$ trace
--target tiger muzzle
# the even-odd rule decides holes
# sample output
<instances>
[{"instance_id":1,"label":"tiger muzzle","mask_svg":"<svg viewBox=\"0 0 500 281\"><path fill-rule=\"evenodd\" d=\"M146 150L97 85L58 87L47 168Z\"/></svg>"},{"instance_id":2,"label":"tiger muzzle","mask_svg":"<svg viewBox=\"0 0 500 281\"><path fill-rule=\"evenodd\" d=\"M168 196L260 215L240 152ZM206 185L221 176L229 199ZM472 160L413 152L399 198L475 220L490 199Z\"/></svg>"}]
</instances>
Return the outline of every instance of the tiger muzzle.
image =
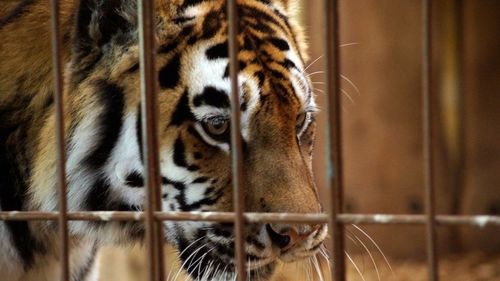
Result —
<instances>
[{"instance_id":1,"label":"tiger muzzle","mask_svg":"<svg viewBox=\"0 0 500 281\"><path fill-rule=\"evenodd\" d=\"M270 225L272 224L266 224L266 230L273 244L279 248L281 252L285 252L303 243L307 239L315 234L321 227L321 225L316 225L309 227L305 230L301 230L297 227L293 226L284 226L281 231L274 230L277 228Z\"/></svg>"}]
</instances>

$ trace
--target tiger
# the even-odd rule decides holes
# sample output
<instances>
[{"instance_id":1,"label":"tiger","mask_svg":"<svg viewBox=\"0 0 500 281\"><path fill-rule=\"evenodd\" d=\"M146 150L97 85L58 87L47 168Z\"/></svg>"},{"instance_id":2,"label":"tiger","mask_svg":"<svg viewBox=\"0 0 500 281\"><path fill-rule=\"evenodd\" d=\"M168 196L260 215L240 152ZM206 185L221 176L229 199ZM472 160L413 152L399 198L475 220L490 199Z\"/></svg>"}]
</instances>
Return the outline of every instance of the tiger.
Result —
<instances>
[{"instance_id":1,"label":"tiger","mask_svg":"<svg viewBox=\"0 0 500 281\"><path fill-rule=\"evenodd\" d=\"M60 0L61 56L64 67L64 130L68 211L143 211L145 204L145 157L142 145L140 78L139 19L136 0ZM231 170L230 112L231 88L229 69L227 4L225 0L155 0L154 29L158 119L161 206L163 211L208 212L230 212L234 209ZM298 6L295 0L238 0L238 85L244 172L245 212L320 213L322 209L313 175L312 160L318 110L311 81L306 73L307 45L305 34L297 20ZM37 0L1 1L0 13L0 211L59 211L58 196L54 90L49 1ZM178 261L191 280L235 280L237 272L234 256L235 233L231 223L199 221L166 221L162 223L164 242L176 249ZM57 221L0 221L0 279L11 281L59 281L60 249ZM304 261L318 253L328 233L327 224L247 223L244 228L245 270L251 279L272 280L277 264ZM104 245L124 245L144 240L145 227L143 222L68 221L70 255L69 268L71 281L94 281L100 278L96 252Z\"/></svg>"}]
</instances>

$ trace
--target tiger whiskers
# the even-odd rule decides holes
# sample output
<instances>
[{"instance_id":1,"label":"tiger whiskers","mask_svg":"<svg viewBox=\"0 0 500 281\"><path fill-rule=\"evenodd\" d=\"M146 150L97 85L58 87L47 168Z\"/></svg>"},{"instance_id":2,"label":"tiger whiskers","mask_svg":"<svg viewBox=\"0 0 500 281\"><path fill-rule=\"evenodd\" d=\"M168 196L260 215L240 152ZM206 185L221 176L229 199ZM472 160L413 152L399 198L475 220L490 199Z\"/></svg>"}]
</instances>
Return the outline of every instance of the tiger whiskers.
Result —
<instances>
[{"instance_id":1,"label":"tiger whiskers","mask_svg":"<svg viewBox=\"0 0 500 281\"><path fill-rule=\"evenodd\" d=\"M212 263L216 261L212 260L211 259L207 267L203 269L203 274L201 274L201 267L203 263L204 258L212 251L217 248L215 247L217 246L213 246L202 256L197 258L196 260L191 260L186 270L189 274L191 268L194 266L193 271L197 270L198 276L196 280L199 280L203 281L203 278L209 278L210 276L211 271L214 270L212 267ZM204 244L189 256L180 268L180 270L182 270L187 261L193 257L200 250L208 245L209 244ZM201 237L202 238L209 238L221 240L223 239L212 235ZM200 241L199 237L196 241ZM210 270L210 272L207 273L207 270ZM177 277L174 281L178 278L179 277ZM227 264L226 267L224 268L227 268ZM216 274L213 275L216 276Z\"/></svg>"},{"instance_id":2,"label":"tiger whiskers","mask_svg":"<svg viewBox=\"0 0 500 281\"><path fill-rule=\"evenodd\" d=\"M324 245L322 245L319 250L320 255L324 258L327 264L328 270L331 271L330 260L330 258Z\"/></svg>"},{"instance_id":3,"label":"tiger whiskers","mask_svg":"<svg viewBox=\"0 0 500 281\"><path fill-rule=\"evenodd\" d=\"M359 268L358 266L352 258L348 253L347 251L344 251L345 254L363 281L366 281L362 272ZM322 256L327 262L327 266L330 272L331 270L330 263L330 259L326 248L322 246L319 251L319 252Z\"/></svg>"},{"instance_id":4,"label":"tiger whiskers","mask_svg":"<svg viewBox=\"0 0 500 281\"><path fill-rule=\"evenodd\" d=\"M209 268L210 262L209 262L208 266L203 269L203 276L200 271L201 269L201 265L200 268L198 270L198 275L196 279L194 280L197 281L203 281L206 273Z\"/></svg>"},{"instance_id":5,"label":"tiger whiskers","mask_svg":"<svg viewBox=\"0 0 500 281\"><path fill-rule=\"evenodd\" d=\"M220 264L221 265L218 261L217 266L218 267L216 267L214 275L213 274L214 277L218 276L219 268Z\"/></svg>"},{"instance_id":6,"label":"tiger whiskers","mask_svg":"<svg viewBox=\"0 0 500 281\"><path fill-rule=\"evenodd\" d=\"M174 280L176 280L186 262L190 259L192 255L199 251L199 250L205 246L206 245L203 245L189 256L179 268L175 275ZM183 253L196 243L205 237L201 237L193 241L177 256L181 257ZM168 275L166 280L169 281L172 273L172 271L170 271Z\"/></svg>"},{"instance_id":7,"label":"tiger whiskers","mask_svg":"<svg viewBox=\"0 0 500 281\"><path fill-rule=\"evenodd\" d=\"M193 262L193 260L189 263L188 267L186 270L188 273L192 266L195 266L194 269L195 270L201 262L200 259L204 258L205 256L213 250L216 248L214 247L213 247L207 251L204 255ZM197 252L191 254L186 261L189 260L189 259L203 248L207 245L205 244L195 251ZM182 271L182 270L184 266L183 267L182 265L178 274ZM179 276L178 276L172 281L176 281ZM182 264L184 265L186 263Z\"/></svg>"},{"instance_id":8,"label":"tiger whiskers","mask_svg":"<svg viewBox=\"0 0 500 281\"><path fill-rule=\"evenodd\" d=\"M257 268L256 275L257 273L257 280L260 281L261 281L261 271L260 273L261 268Z\"/></svg>"},{"instance_id":9,"label":"tiger whiskers","mask_svg":"<svg viewBox=\"0 0 500 281\"><path fill-rule=\"evenodd\" d=\"M203 245L197 249L192 253L188 257L182 264L179 268L176 274L173 278L173 281L175 281L179 278L180 274L182 271L186 263L197 254L200 250L206 246L206 244ZM191 267L193 261L191 261L188 266L188 269L186 269L187 272L190 267Z\"/></svg>"},{"instance_id":10,"label":"tiger whiskers","mask_svg":"<svg viewBox=\"0 0 500 281\"><path fill-rule=\"evenodd\" d=\"M354 100L353 99L349 94L348 92L343 89L341 89L341 93L352 103L350 104L355 104ZM326 93L325 92L324 90L320 89L316 89L318 88L314 89L315 94L317 92L318 92L322 94ZM344 107L341 108L344 109Z\"/></svg>"},{"instance_id":11,"label":"tiger whiskers","mask_svg":"<svg viewBox=\"0 0 500 281\"><path fill-rule=\"evenodd\" d=\"M347 230L346 236L356 247L360 248L362 247L369 257L373 265L377 275L377 279L380 281L381 279L380 271L373 255L368 247L363 240L354 233L348 229ZM369 239L372 244L376 247L378 251L384 259L384 260L391 272L394 278L394 273L390 264L387 258L384 254L381 249L375 241L363 230L359 226L352 224L352 228L353 227L360 232ZM330 266L330 260L328 251L324 245L322 245L319 250L319 252L324 259L326 260L329 271L331 271ZM360 275L362 280L365 280L362 272L365 270L361 270L349 254L346 251L345 254L349 260L353 265L358 274ZM364 258L363 260L363 269L364 267Z\"/></svg>"},{"instance_id":12,"label":"tiger whiskers","mask_svg":"<svg viewBox=\"0 0 500 281\"><path fill-rule=\"evenodd\" d=\"M321 59L324 55L321 55L319 56L305 67L304 71L305 71L314 64Z\"/></svg>"},{"instance_id":13,"label":"tiger whiskers","mask_svg":"<svg viewBox=\"0 0 500 281\"><path fill-rule=\"evenodd\" d=\"M361 261L362 259L362 270L364 273L365 267L365 255L364 251L365 249L361 246L360 245L357 240L352 237L356 236L353 232L346 228L346 234L345 234L348 239L355 245L358 251L361 250L363 250L363 255Z\"/></svg>"},{"instance_id":14,"label":"tiger whiskers","mask_svg":"<svg viewBox=\"0 0 500 281\"><path fill-rule=\"evenodd\" d=\"M344 251L345 254L353 265L355 269L360 276L363 281L366 281L363 274L360 270L356 263L354 261L351 257L347 252L348 251Z\"/></svg>"},{"instance_id":15,"label":"tiger whiskers","mask_svg":"<svg viewBox=\"0 0 500 281\"><path fill-rule=\"evenodd\" d=\"M215 271L215 269L213 267L214 262L212 259L208 264L207 268L204 269L204 274L202 276L201 281L208 281L211 273Z\"/></svg>"},{"instance_id":16,"label":"tiger whiskers","mask_svg":"<svg viewBox=\"0 0 500 281\"><path fill-rule=\"evenodd\" d=\"M209 254L211 250L215 249L215 247L212 248L200 258L197 261L195 265L194 270L197 270L198 275L198 279L200 275L201 277L201 272L200 272L202 264L203 264L203 261L208 254ZM207 268L203 269L206 270L206 269Z\"/></svg>"},{"instance_id":17,"label":"tiger whiskers","mask_svg":"<svg viewBox=\"0 0 500 281\"><path fill-rule=\"evenodd\" d=\"M315 254L312 258L311 256L312 262L314 265L314 267L316 270L317 275L320 281L324 281L323 271L322 271L318 260L316 255Z\"/></svg>"},{"instance_id":18,"label":"tiger whiskers","mask_svg":"<svg viewBox=\"0 0 500 281\"><path fill-rule=\"evenodd\" d=\"M341 88L340 91L341 89L342 94L348 98L353 105L355 103L353 99L346 90L345 90Z\"/></svg>"},{"instance_id":19,"label":"tiger whiskers","mask_svg":"<svg viewBox=\"0 0 500 281\"><path fill-rule=\"evenodd\" d=\"M341 78L345 80L356 92L359 95L361 95L361 93L359 89L355 83L346 76L342 74L340 74ZM308 74L307 77L318 74L325 73L324 71L317 71ZM324 85L327 84L321 81L312 81L312 84L317 84Z\"/></svg>"},{"instance_id":20,"label":"tiger whiskers","mask_svg":"<svg viewBox=\"0 0 500 281\"><path fill-rule=\"evenodd\" d=\"M211 273L214 271L213 266L214 260L210 260L208 263L207 268L206 266L203 270L203 275L202 273L201 278L198 275L198 279L201 281L208 281ZM201 269L201 266L200 267Z\"/></svg>"},{"instance_id":21,"label":"tiger whiskers","mask_svg":"<svg viewBox=\"0 0 500 281\"><path fill-rule=\"evenodd\" d=\"M307 280L312 280L312 269L311 258L310 256L307 260L308 264L308 266L306 270L306 274Z\"/></svg>"},{"instance_id":22,"label":"tiger whiskers","mask_svg":"<svg viewBox=\"0 0 500 281\"><path fill-rule=\"evenodd\" d=\"M360 96L361 93L359 89L355 84L354 82L353 82L348 78L344 75L342 74L340 74L341 78L348 82L355 90Z\"/></svg>"},{"instance_id":23,"label":"tiger whiskers","mask_svg":"<svg viewBox=\"0 0 500 281\"><path fill-rule=\"evenodd\" d=\"M229 279L227 277L227 271L226 273L227 269L227 263L224 267L224 268L221 275L220 274L221 279L220 277L221 280L225 280Z\"/></svg>"},{"instance_id":24,"label":"tiger whiskers","mask_svg":"<svg viewBox=\"0 0 500 281\"><path fill-rule=\"evenodd\" d=\"M353 42L349 43L342 44L338 47L342 47L340 48L344 47L356 45L358 45L360 44L356 42Z\"/></svg>"},{"instance_id":25,"label":"tiger whiskers","mask_svg":"<svg viewBox=\"0 0 500 281\"><path fill-rule=\"evenodd\" d=\"M325 82L317 81L312 81L312 85L313 84L325 85L326 83Z\"/></svg>"},{"instance_id":26,"label":"tiger whiskers","mask_svg":"<svg viewBox=\"0 0 500 281\"><path fill-rule=\"evenodd\" d=\"M250 281L251 275L251 270L250 270L245 266L246 268L246 270L247 278L245 278L249 281ZM247 262L248 264L248 261Z\"/></svg>"},{"instance_id":27,"label":"tiger whiskers","mask_svg":"<svg viewBox=\"0 0 500 281\"><path fill-rule=\"evenodd\" d=\"M390 270L393 277L394 277L394 272L389 262L389 261L377 243L363 230L358 226L354 224L351 225L360 232L370 240L371 242L377 249L385 261L387 265Z\"/></svg>"},{"instance_id":28,"label":"tiger whiskers","mask_svg":"<svg viewBox=\"0 0 500 281\"><path fill-rule=\"evenodd\" d=\"M377 275L377 279L380 281L381 280L380 275L377 264L371 252L365 244L357 235L353 234L354 236L361 244L366 251L370 258L375 269Z\"/></svg>"},{"instance_id":29,"label":"tiger whiskers","mask_svg":"<svg viewBox=\"0 0 500 281\"><path fill-rule=\"evenodd\" d=\"M316 72L309 73L305 76L308 77L309 77L313 75L319 74L323 74L326 72L324 71L314 71Z\"/></svg>"},{"instance_id":30,"label":"tiger whiskers","mask_svg":"<svg viewBox=\"0 0 500 281\"><path fill-rule=\"evenodd\" d=\"M318 56L315 60L314 60L306 66L305 70L306 70L318 61L323 57L325 56L323 55ZM359 45L359 43L355 42L350 42L352 43L348 43L340 44L339 47L341 48L350 46Z\"/></svg>"}]
</instances>

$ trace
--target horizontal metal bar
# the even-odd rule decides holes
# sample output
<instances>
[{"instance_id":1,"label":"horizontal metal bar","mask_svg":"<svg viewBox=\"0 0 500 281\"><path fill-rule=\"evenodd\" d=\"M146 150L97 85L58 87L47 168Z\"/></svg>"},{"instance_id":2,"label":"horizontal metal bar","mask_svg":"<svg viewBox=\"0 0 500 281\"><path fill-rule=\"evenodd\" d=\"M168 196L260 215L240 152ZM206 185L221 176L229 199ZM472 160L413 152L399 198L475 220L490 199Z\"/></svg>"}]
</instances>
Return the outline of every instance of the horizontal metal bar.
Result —
<instances>
[{"instance_id":1,"label":"horizontal metal bar","mask_svg":"<svg viewBox=\"0 0 500 281\"><path fill-rule=\"evenodd\" d=\"M346 224L426 224L426 215L384 214L338 214L338 222ZM302 223L318 224L328 222L328 214L323 213L317 214L283 213L260 213L246 212L244 216L246 223L277 222ZM163 221L215 221L229 223L234 222L234 212L155 212L154 216L156 220ZM95 211L93 212L68 212L68 220L89 221L141 221L145 220L145 212L105 211ZM500 226L500 216L478 215L471 216L447 215L437 215L436 220L439 225L465 225L478 227L495 226ZM0 212L0 220L57 220L60 212L29 212L11 211L9 212Z\"/></svg>"}]
</instances>

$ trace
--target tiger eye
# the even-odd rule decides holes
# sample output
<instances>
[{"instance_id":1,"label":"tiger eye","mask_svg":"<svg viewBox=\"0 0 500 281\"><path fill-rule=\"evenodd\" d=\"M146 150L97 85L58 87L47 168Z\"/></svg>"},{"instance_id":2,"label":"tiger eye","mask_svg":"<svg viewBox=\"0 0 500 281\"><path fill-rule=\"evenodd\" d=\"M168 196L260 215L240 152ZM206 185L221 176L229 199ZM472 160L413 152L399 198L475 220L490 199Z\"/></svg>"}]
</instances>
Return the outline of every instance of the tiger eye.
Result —
<instances>
[{"instance_id":1,"label":"tiger eye","mask_svg":"<svg viewBox=\"0 0 500 281\"><path fill-rule=\"evenodd\" d=\"M302 113L298 115L296 121L296 127L297 131L301 131L300 130L304 125L307 118L307 113Z\"/></svg>"},{"instance_id":2,"label":"tiger eye","mask_svg":"<svg viewBox=\"0 0 500 281\"><path fill-rule=\"evenodd\" d=\"M208 133L212 135L221 135L225 133L228 129L229 128L229 124L228 120L222 119L212 119L214 120L209 120L205 123L205 127Z\"/></svg>"}]
</instances>

